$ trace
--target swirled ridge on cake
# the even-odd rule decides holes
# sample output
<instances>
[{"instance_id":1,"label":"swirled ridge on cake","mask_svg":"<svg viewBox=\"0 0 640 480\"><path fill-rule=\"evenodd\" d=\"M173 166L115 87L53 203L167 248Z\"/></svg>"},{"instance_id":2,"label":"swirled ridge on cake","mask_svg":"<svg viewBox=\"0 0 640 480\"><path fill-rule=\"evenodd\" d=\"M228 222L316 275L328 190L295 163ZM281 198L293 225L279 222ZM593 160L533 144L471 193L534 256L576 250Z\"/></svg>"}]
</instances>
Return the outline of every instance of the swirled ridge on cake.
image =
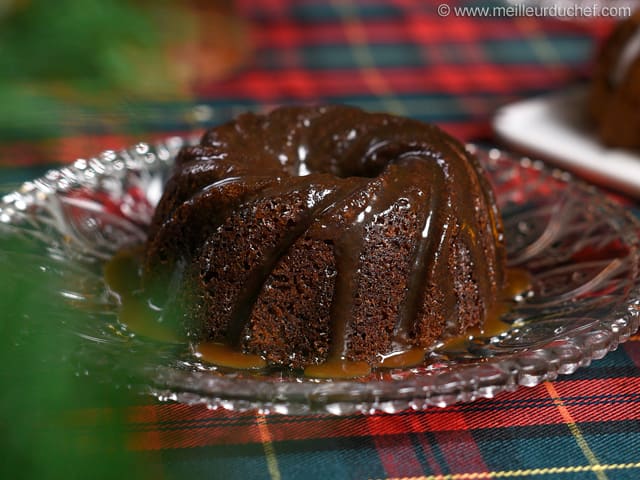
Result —
<instances>
[{"instance_id":1,"label":"swirled ridge on cake","mask_svg":"<svg viewBox=\"0 0 640 480\"><path fill-rule=\"evenodd\" d=\"M268 363L297 368L338 359L373 364L396 352L427 348L448 335L454 335L481 324L503 286L505 255L501 222L491 189L477 161L460 143L434 126L387 114L370 114L349 106L279 108L267 115L245 114L231 122L206 132L198 146L183 148L150 227L144 266L144 283L156 293L154 302L177 315L193 342L216 341L246 353L263 356Z\"/></svg>"}]
</instances>

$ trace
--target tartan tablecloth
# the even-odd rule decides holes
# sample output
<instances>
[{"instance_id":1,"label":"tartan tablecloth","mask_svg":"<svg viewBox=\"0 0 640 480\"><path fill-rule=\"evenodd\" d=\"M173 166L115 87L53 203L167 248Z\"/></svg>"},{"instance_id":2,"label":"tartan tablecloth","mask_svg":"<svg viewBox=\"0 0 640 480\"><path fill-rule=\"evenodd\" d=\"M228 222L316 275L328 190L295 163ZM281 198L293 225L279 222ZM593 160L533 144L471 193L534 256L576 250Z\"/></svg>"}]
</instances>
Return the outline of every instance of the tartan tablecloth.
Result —
<instances>
[{"instance_id":1,"label":"tartan tablecloth","mask_svg":"<svg viewBox=\"0 0 640 480\"><path fill-rule=\"evenodd\" d=\"M316 415L298 417L208 410L204 407L167 403L163 405L145 397L125 408L127 448L144 463L147 478L374 478L481 479L485 478L640 479L640 337L635 336L614 352L575 373L541 385L466 404L420 412L339 417ZM306 102L346 103L435 122L462 139L492 142L490 119L496 108L512 100L562 88L589 77L595 47L612 27L609 18L560 20L548 18L441 17L435 12L439 1L400 0L342 1L245 0L236 2L237 12L249 22L253 56L227 79L197 85L190 101L146 104L137 107L178 119L175 113L195 104L211 108L213 112L268 108L276 104ZM63 161L104 148L127 146L132 137L94 127L90 132L70 133L48 143L48 159ZM18 141L0 146L1 164L13 163L0 171L1 182L24 180L40 172L37 148L32 142ZM150 136L188 130L189 125L179 120L166 123L156 119L145 124ZM91 413L89 423L100 425L102 414ZM448 6L464 3L448 0Z\"/></svg>"}]
</instances>

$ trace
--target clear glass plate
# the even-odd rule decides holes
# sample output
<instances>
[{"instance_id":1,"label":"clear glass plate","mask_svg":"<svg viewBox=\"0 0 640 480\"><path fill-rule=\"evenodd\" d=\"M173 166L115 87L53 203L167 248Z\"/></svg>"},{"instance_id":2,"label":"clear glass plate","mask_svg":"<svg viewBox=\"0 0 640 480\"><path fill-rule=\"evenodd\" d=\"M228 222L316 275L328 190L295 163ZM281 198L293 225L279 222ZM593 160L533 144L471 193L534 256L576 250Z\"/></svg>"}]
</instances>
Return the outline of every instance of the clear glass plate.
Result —
<instances>
[{"instance_id":1,"label":"clear glass plate","mask_svg":"<svg viewBox=\"0 0 640 480\"><path fill-rule=\"evenodd\" d=\"M494 149L486 150L468 146L480 157L495 188L505 221L509 264L529 270L533 286L503 318L512 327L496 337L471 339L455 349L434 351L423 365L412 368L376 371L367 377L350 380L316 380L277 370L259 372L239 371L202 364L187 345L162 344L136 335L118 322L118 299L105 285L102 272L104 263L121 248L144 241L146 227L179 147L192 139L172 138L159 145L140 144L120 152L106 152L94 158L78 160L68 167L52 171L4 196L0 204L0 263L17 256L5 247L11 238L31 247L31 253L19 258L21 276L43 270L59 282L39 286L44 291L54 289L54 301L47 304L48 317L62 319L60 329L83 338L82 347L70 354L80 371L97 374L114 383L126 377L126 386L162 399L234 410L258 409L262 411L295 414L326 412L337 414L395 412L410 408L420 410L433 406L447 406L554 379L559 374L569 374L618 346L637 330L640 322L639 239L640 225L626 209L610 201L596 189L573 179L568 173Z\"/></svg>"}]
</instances>

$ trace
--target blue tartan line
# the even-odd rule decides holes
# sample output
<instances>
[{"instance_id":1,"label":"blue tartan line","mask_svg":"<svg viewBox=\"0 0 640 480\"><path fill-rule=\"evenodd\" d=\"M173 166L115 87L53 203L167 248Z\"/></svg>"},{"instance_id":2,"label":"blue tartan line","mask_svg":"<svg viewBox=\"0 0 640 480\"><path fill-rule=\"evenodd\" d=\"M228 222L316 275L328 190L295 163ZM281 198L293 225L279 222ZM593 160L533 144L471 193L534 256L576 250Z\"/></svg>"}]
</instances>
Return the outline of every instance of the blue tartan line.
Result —
<instances>
[{"instance_id":1,"label":"blue tartan line","mask_svg":"<svg viewBox=\"0 0 640 480\"><path fill-rule=\"evenodd\" d=\"M122 111L121 122L117 127L105 126L104 122L92 122L92 119L101 118L99 114L88 109L81 115L85 121L81 124L75 124L69 127L61 126L61 131L53 138L62 138L71 134L122 134L143 136L148 132L161 132L184 131L213 126L227 121L241 113L249 111L260 112L281 105L308 103L336 103L353 105L372 111L385 111L384 100L368 93L368 95L335 95L306 99L295 98L283 95L273 99L268 105L250 98L235 97L222 99L200 99L188 102L128 104ZM406 108L411 116L431 121L466 122L472 117L463 108L465 102L486 102L489 108L501 104L515 96L475 92L467 95L439 94L414 94L394 95ZM205 124L197 124L191 121L185 120L190 109L198 105L211 107L212 118ZM526 96L531 92L517 92Z\"/></svg>"},{"instance_id":2,"label":"blue tartan line","mask_svg":"<svg viewBox=\"0 0 640 480\"><path fill-rule=\"evenodd\" d=\"M606 420L598 421L580 422L580 427L584 435L599 434L606 435L606 434L635 433L640 433L640 420L636 419L628 420L608 421ZM631 438L634 439L640 444L640 436L635 436ZM640 446L638 449L638 460L640 460Z\"/></svg>"},{"instance_id":3,"label":"blue tartan line","mask_svg":"<svg viewBox=\"0 0 640 480\"><path fill-rule=\"evenodd\" d=\"M555 58L552 63L539 57L534 47L534 41L530 39L488 40L477 39L473 47L481 50L483 60L475 64L484 66L492 64L498 65L548 65L581 66L593 58L594 41L586 36L564 36L562 37L545 37L545 41L553 48ZM367 43L371 52L375 68L413 67L435 65L442 69L449 65L468 65L471 70L475 63L469 63L466 44L448 41L437 44L429 44L429 49L423 49L424 45L416 42L396 43ZM290 47L297 52L301 62L296 67L309 71L337 69L348 69L359 70L359 66L351 50L352 45L345 43ZM256 67L265 71L280 70L289 66L289 61L276 50L263 50L256 54ZM437 62L429 62L429 55L434 49L447 50L446 61L439 57Z\"/></svg>"},{"instance_id":4,"label":"blue tartan line","mask_svg":"<svg viewBox=\"0 0 640 480\"><path fill-rule=\"evenodd\" d=\"M565 378L564 376L558 378L555 382L565 382L577 380L591 380L602 379L625 378L635 378L640 376L640 369L633 366L622 366L618 367L609 367L591 370L584 370L580 369ZM607 354L611 355L612 353Z\"/></svg>"},{"instance_id":5,"label":"blue tartan line","mask_svg":"<svg viewBox=\"0 0 640 480\"><path fill-rule=\"evenodd\" d=\"M300 24L324 22L331 23L338 23L342 17L329 5L325 2L314 3L292 2L285 11L286 18L291 21ZM403 18L406 13L407 9L396 7L387 3L377 3L370 1L357 3L355 1L352 6L354 13L358 18L366 20L383 20L387 21L390 19ZM267 24L271 21L280 21L280 15L274 15L267 9L263 10L258 8L254 8L246 13L248 18L252 21L262 24Z\"/></svg>"},{"instance_id":6,"label":"blue tartan line","mask_svg":"<svg viewBox=\"0 0 640 480\"><path fill-rule=\"evenodd\" d=\"M277 443L275 455L282 478L327 479L384 477L385 474L373 443L370 439L354 438L344 438L334 442L320 442L298 441L285 444ZM199 473L204 473L200 478L210 478L213 471L216 478L226 478L269 479L266 457L260 443L239 446L235 445L197 448L193 449L167 450L162 452L163 460L169 478L191 478Z\"/></svg>"},{"instance_id":7,"label":"blue tartan line","mask_svg":"<svg viewBox=\"0 0 640 480\"><path fill-rule=\"evenodd\" d=\"M175 103L170 105L148 104L131 105L127 107L130 117L125 117L126 123L117 126L117 130L104 126L104 122L91 123L92 115L87 115L87 121L82 125L75 125L68 131L63 130L56 138L64 137L70 133L76 134L136 134L142 137L147 132L161 132L184 131L213 126L229 120L234 116L244 111L265 111L269 109L265 104L246 98L238 98L217 99ZM464 95L439 94L425 94L393 95L406 108L408 116L425 121L438 122L463 123L475 118L464 108L465 102L470 102L476 105L481 101L487 104L487 112L515 97L514 93L502 95L477 93ZM336 103L356 106L371 111L386 111L384 99L371 95L334 95L304 100L283 96L273 99L271 106L306 103ZM205 124L197 124L184 120L185 114L195 105L204 105L213 108L211 120ZM531 92L521 92L516 96L528 96Z\"/></svg>"},{"instance_id":8,"label":"blue tartan line","mask_svg":"<svg viewBox=\"0 0 640 480\"><path fill-rule=\"evenodd\" d=\"M382 464L380 446L376 447L372 437L343 437L335 438L274 442L275 454L281 478L385 478L387 474ZM586 466L582 456L565 424L559 424L551 428L529 428L529 432L522 431L526 427L514 428L508 435L488 429L480 433L471 431L472 441L487 464L487 471L506 471L560 467ZM255 475L267 475L266 461L260 443L244 445L202 447L195 449L167 450L162 454L171 469L171 473L182 474L198 472L204 466L217 472L234 472L233 478L240 478L241 474L250 476L244 478L262 478ZM464 455L469 443L456 441L455 432L427 432L414 434L396 434L397 438L405 437L411 441L412 450L405 455L414 455L421 469L413 475L430 475L436 473L430 467L420 443L425 443L431 446L432 459L443 474L460 473L453 472L442 449L446 444L451 454ZM602 445L593 442L590 437L589 442L596 450L602 465L620 463L611 452L620 447L621 440L609 440L607 451L601 450ZM394 445L393 436L389 436L389 445ZM580 478L580 472L568 472L576 474L573 478ZM562 478L545 474L544 478ZM391 453L397 454L397 450L391 448Z\"/></svg>"},{"instance_id":9,"label":"blue tartan line","mask_svg":"<svg viewBox=\"0 0 640 480\"><path fill-rule=\"evenodd\" d=\"M413 433L409 435L412 446L412 452L418 460L421 466L422 472L434 472L429 465L428 460L420 443L420 438L425 437L432 448L433 459L441 471L447 471L447 463L444 455L434 434L430 432L426 432L422 433Z\"/></svg>"},{"instance_id":10,"label":"blue tartan line","mask_svg":"<svg viewBox=\"0 0 640 480\"><path fill-rule=\"evenodd\" d=\"M6 186L9 185L9 188L0 188L0 194L8 194L16 185L13 184L19 184L25 181L40 177L46 173L49 169L53 167L52 165L39 165L35 166L25 167L20 168L12 167L0 168L0 185Z\"/></svg>"}]
</instances>

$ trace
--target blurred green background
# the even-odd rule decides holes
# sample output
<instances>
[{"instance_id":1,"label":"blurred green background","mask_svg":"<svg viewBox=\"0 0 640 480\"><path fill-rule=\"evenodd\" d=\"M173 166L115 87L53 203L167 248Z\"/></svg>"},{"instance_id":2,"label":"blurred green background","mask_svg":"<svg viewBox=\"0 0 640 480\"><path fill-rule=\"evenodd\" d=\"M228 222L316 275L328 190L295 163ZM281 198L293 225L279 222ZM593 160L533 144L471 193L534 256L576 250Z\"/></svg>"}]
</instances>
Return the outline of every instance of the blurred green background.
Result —
<instances>
[{"instance_id":1,"label":"blurred green background","mask_svg":"<svg viewBox=\"0 0 640 480\"><path fill-rule=\"evenodd\" d=\"M72 150L73 156L88 155L122 143L108 140L110 135L133 138L149 131L186 131L198 120L193 113L194 90L202 83L222 78L239 68L250 53L246 24L236 15L232 0L51 0L0 0L0 166L69 161L66 152ZM76 141L72 149L57 144L61 136L67 137L67 143ZM98 136L103 138L103 144L95 145Z\"/></svg>"},{"instance_id":2,"label":"blurred green background","mask_svg":"<svg viewBox=\"0 0 640 480\"><path fill-rule=\"evenodd\" d=\"M239 58L234 51L216 56L217 36L226 32L224 27L213 33L202 30L204 21L216 27L232 14L230 1L109 0L0 0L0 164L4 182L26 178L19 167L22 152L29 156L29 177L35 177L54 164L74 159L61 156L59 142L60 137L86 137L87 154L114 146L92 144L91 133L133 136L149 127L149 122L167 123L167 111L141 110L140 103L159 99L181 106L172 128L188 128L192 85L198 82L198 75L224 75ZM163 478L154 467L154 454L134 455L127 447L126 416L142 399L127 388L132 380L124 373L95 365L89 370L79 367L76 356L86 343L70 326L86 321L86 313L72 307L60 294L66 282L55 262L48 264L41 243L0 236L0 386L0 479ZM199 65L197 58L211 54L211 64ZM11 187L4 185L2 195ZM33 165L42 164L42 171Z\"/></svg>"}]
</instances>

